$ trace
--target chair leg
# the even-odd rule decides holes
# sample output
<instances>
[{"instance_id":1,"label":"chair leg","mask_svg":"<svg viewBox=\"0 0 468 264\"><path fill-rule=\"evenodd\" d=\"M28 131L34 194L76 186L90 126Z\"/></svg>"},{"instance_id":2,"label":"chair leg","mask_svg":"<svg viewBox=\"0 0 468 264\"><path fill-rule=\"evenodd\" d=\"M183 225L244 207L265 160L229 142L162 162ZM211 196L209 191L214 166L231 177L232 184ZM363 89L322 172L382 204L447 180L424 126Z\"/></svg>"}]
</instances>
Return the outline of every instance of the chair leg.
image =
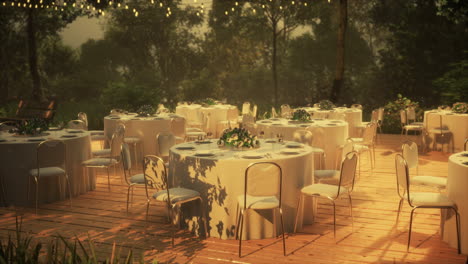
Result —
<instances>
[{"instance_id":1,"label":"chair leg","mask_svg":"<svg viewBox=\"0 0 468 264\"><path fill-rule=\"evenodd\" d=\"M335 244L336 242L336 206L334 201L332 199L333 207L333 212L334 228L334 234Z\"/></svg>"},{"instance_id":2,"label":"chair leg","mask_svg":"<svg viewBox=\"0 0 468 264\"><path fill-rule=\"evenodd\" d=\"M128 215L129 204L130 196L130 191L132 187L130 186L132 185L129 185L127 191L127 196L126 211Z\"/></svg>"},{"instance_id":3,"label":"chair leg","mask_svg":"<svg viewBox=\"0 0 468 264\"><path fill-rule=\"evenodd\" d=\"M302 192L299 197L299 199L297 205L295 220L294 225L294 233L296 233L297 229L297 223L299 214L299 210L303 211L300 206L301 206L301 202L303 198Z\"/></svg>"},{"instance_id":4,"label":"chair leg","mask_svg":"<svg viewBox=\"0 0 468 264\"><path fill-rule=\"evenodd\" d=\"M401 199L400 200L398 208L396 221L396 225L398 225L399 219L399 217L403 203L404 199L403 198Z\"/></svg>"},{"instance_id":5,"label":"chair leg","mask_svg":"<svg viewBox=\"0 0 468 264\"><path fill-rule=\"evenodd\" d=\"M354 231L354 221L352 209L352 199L350 194L348 193L349 202L350 206L350 214L352 222L352 231Z\"/></svg>"},{"instance_id":6,"label":"chair leg","mask_svg":"<svg viewBox=\"0 0 468 264\"><path fill-rule=\"evenodd\" d=\"M281 226L282 232L283 248L283 255L286 256L286 250L285 239L284 224L283 217L283 213L281 208L279 208L280 216Z\"/></svg>"},{"instance_id":7,"label":"chair leg","mask_svg":"<svg viewBox=\"0 0 468 264\"><path fill-rule=\"evenodd\" d=\"M456 222L457 236L457 240L458 254L461 254L461 248L460 227L460 216L458 212L458 211L453 208L451 209L455 212L456 218Z\"/></svg>"},{"instance_id":8,"label":"chair leg","mask_svg":"<svg viewBox=\"0 0 468 264\"><path fill-rule=\"evenodd\" d=\"M35 190L35 213L37 216L38 210L38 199L39 187L38 189L39 185L39 181L40 180L36 179Z\"/></svg>"},{"instance_id":9,"label":"chair leg","mask_svg":"<svg viewBox=\"0 0 468 264\"><path fill-rule=\"evenodd\" d=\"M241 247L242 241L243 225L243 220L245 209L241 209L240 214L239 221L238 225L240 225L240 229L239 242L239 247L238 252L239 250L238 254L240 258L241 256Z\"/></svg>"},{"instance_id":10,"label":"chair leg","mask_svg":"<svg viewBox=\"0 0 468 264\"><path fill-rule=\"evenodd\" d=\"M107 169L108 183L108 190L110 191L111 190L110 177L109 167L105 168Z\"/></svg>"},{"instance_id":11,"label":"chair leg","mask_svg":"<svg viewBox=\"0 0 468 264\"><path fill-rule=\"evenodd\" d=\"M409 251L410 242L411 238L412 226L413 216L415 208L414 208L411 210L410 219L409 231L408 238L407 251Z\"/></svg>"},{"instance_id":12,"label":"chair leg","mask_svg":"<svg viewBox=\"0 0 468 264\"><path fill-rule=\"evenodd\" d=\"M72 206L72 195L70 182L69 178L67 174L65 174L66 179L68 187L69 192L70 206L71 208Z\"/></svg>"},{"instance_id":13,"label":"chair leg","mask_svg":"<svg viewBox=\"0 0 468 264\"><path fill-rule=\"evenodd\" d=\"M235 233L235 237L236 241L238 239L238 235L239 225L237 224L240 216L238 215L240 214L239 209L239 203L237 203L236 210L236 217L235 224L236 222Z\"/></svg>"},{"instance_id":14,"label":"chair leg","mask_svg":"<svg viewBox=\"0 0 468 264\"><path fill-rule=\"evenodd\" d=\"M150 204L150 200L147 200L146 213L146 221L148 221L149 210Z\"/></svg>"}]
</instances>

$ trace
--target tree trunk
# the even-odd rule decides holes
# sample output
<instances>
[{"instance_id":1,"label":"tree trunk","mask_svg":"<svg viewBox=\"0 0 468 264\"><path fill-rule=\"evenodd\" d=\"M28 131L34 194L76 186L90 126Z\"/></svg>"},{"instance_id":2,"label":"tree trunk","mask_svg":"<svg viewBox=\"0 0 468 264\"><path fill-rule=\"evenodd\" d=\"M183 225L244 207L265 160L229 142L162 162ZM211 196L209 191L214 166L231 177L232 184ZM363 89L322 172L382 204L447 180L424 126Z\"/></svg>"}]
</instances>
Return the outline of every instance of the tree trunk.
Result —
<instances>
[{"instance_id":1,"label":"tree trunk","mask_svg":"<svg viewBox=\"0 0 468 264\"><path fill-rule=\"evenodd\" d=\"M28 47L29 64L30 72L32 80L32 87L33 85L32 95L33 99L40 102L45 100L42 88L38 69L37 60L36 32L35 10L31 8L28 10L27 25Z\"/></svg>"},{"instance_id":2,"label":"tree trunk","mask_svg":"<svg viewBox=\"0 0 468 264\"><path fill-rule=\"evenodd\" d=\"M335 77L333 83L330 100L333 102L337 102L340 96L341 91L343 87L343 83L345 67L345 37L347 26L347 0L340 0L339 7L339 25L337 41L337 47L336 64Z\"/></svg>"},{"instance_id":3,"label":"tree trunk","mask_svg":"<svg viewBox=\"0 0 468 264\"><path fill-rule=\"evenodd\" d=\"M277 22L276 20L272 20L272 38L273 43L272 60L272 72L274 91L274 103L275 107L278 107L278 88L277 67L277 39L278 35L277 30Z\"/></svg>"}]
</instances>

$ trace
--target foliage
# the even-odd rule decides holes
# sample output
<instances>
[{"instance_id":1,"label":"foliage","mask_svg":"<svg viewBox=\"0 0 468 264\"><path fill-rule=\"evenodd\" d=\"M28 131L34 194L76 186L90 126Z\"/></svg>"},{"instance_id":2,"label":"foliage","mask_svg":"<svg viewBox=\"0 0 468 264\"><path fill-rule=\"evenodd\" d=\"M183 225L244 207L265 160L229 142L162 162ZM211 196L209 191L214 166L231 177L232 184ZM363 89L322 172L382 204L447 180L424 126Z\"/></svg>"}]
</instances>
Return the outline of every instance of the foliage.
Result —
<instances>
[{"instance_id":1,"label":"foliage","mask_svg":"<svg viewBox=\"0 0 468 264\"><path fill-rule=\"evenodd\" d=\"M302 122L310 122L311 120L310 114L305 110L303 109L299 109L295 111L294 111L293 115L291 119L294 120L296 120Z\"/></svg>"},{"instance_id":2,"label":"foliage","mask_svg":"<svg viewBox=\"0 0 468 264\"><path fill-rule=\"evenodd\" d=\"M48 126L47 122L43 119L39 118L32 118L34 119L24 120L20 122L19 122L13 132L19 135L38 135L42 133L43 132L48 130Z\"/></svg>"},{"instance_id":3,"label":"foliage","mask_svg":"<svg viewBox=\"0 0 468 264\"><path fill-rule=\"evenodd\" d=\"M206 99L197 100L196 102L204 106L208 106L215 105L217 104L217 100L216 100L212 98L204 98Z\"/></svg>"},{"instance_id":4,"label":"foliage","mask_svg":"<svg viewBox=\"0 0 468 264\"><path fill-rule=\"evenodd\" d=\"M140 106L145 105L157 105L161 100L160 90L154 87L148 87L141 85L128 82L117 82L115 83L110 83L102 92L101 97L101 101L107 109L118 108L125 109L129 111L136 111Z\"/></svg>"},{"instance_id":5,"label":"foliage","mask_svg":"<svg viewBox=\"0 0 468 264\"><path fill-rule=\"evenodd\" d=\"M457 113L468 113L468 104L466 103L458 102L454 104L452 108L452 112Z\"/></svg>"},{"instance_id":6,"label":"foliage","mask_svg":"<svg viewBox=\"0 0 468 264\"><path fill-rule=\"evenodd\" d=\"M333 110L336 106L329 100L322 100L317 104L319 105L319 109L322 110Z\"/></svg>"},{"instance_id":7,"label":"foliage","mask_svg":"<svg viewBox=\"0 0 468 264\"><path fill-rule=\"evenodd\" d=\"M104 118L109 112L110 108L102 104L99 98L88 98L78 101L69 101L59 102L54 119L52 125L60 126L60 124L66 124L69 120L73 120L77 118L77 112L83 112L87 113L88 121L88 129L93 130L102 130L104 125L103 122Z\"/></svg>"},{"instance_id":8,"label":"foliage","mask_svg":"<svg viewBox=\"0 0 468 264\"><path fill-rule=\"evenodd\" d=\"M385 107L385 113L383 123L383 131L387 133L399 133L401 130L401 122L400 111L411 107L415 109L417 116L421 115L422 111L419 107L419 103L412 100L399 94L398 94L396 100L388 102Z\"/></svg>"},{"instance_id":9,"label":"foliage","mask_svg":"<svg viewBox=\"0 0 468 264\"><path fill-rule=\"evenodd\" d=\"M29 235L23 236L21 228L23 220L16 219L16 240L9 236L7 241L0 241L0 263L16 263L33 264L44 263L57 264L61 263L76 264L82 263L95 264L99 263L114 264L124 263L125 264L135 263L132 250L129 251L124 261L120 261L121 253L114 243L111 255L104 259L98 259L96 254L94 242L88 237L87 243L87 247L77 238L72 242L60 235L54 240L46 244L45 252L43 252L43 245L41 242L35 243L33 240L33 236ZM139 263L144 263L142 258ZM156 261L152 263L158 263Z\"/></svg>"},{"instance_id":10,"label":"foliage","mask_svg":"<svg viewBox=\"0 0 468 264\"><path fill-rule=\"evenodd\" d=\"M153 115L155 113L155 109L150 105L143 105L139 107L137 111L138 115L142 117L149 116Z\"/></svg>"},{"instance_id":11,"label":"foliage","mask_svg":"<svg viewBox=\"0 0 468 264\"><path fill-rule=\"evenodd\" d=\"M441 91L441 102L445 104L450 104L454 102L461 101L468 101L468 59L464 59L457 63L450 65L450 70L446 72L443 76L437 79L433 82ZM465 51L464 55L467 56L468 55L468 51Z\"/></svg>"},{"instance_id":12,"label":"foliage","mask_svg":"<svg viewBox=\"0 0 468 264\"><path fill-rule=\"evenodd\" d=\"M243 128L232 128L234 129L229 129L223 132L222 136L220 138L217 142L219 146L229 146L237 148L252 148L259 147L259 141L258 141L256 136L254 136L247 130Z\"/></svg>"}]
</instances>

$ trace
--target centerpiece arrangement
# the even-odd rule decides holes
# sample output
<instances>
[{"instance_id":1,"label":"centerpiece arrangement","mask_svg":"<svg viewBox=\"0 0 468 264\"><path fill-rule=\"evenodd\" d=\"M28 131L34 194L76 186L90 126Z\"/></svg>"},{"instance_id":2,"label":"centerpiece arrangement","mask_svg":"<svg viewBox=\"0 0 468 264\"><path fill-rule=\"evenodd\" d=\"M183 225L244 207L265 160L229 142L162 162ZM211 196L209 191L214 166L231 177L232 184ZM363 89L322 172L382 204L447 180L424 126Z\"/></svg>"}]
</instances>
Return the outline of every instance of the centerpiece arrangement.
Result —
<instances>
[{"instance_id":1,"label":"centerpiece arrangement","mask_svg":"<svg viewBox=\"0 0 468 264\"><path fill-rule=\"evenodd\" d=\"M243 128L234 128L225 130L220 138L217 143L220 147L228 146L233 148L244 149L258 148L260 145L259 141L256 136L254 136L247 130Z\"/></svg>"},{"instance_id":2,"label":"centerpiece arrangement","mask_svg":"<svg viewBox=\"0 0 468 264\"><path fill-rule=\"evenodd\" d=\"M138 115L138 116L143 117L147 117L153 115L155 113L155 109L150 105L143 105L139 107L137 111Z\"/></svg>"},{"instance_id":3,"label":"centerpiece arrangement","mask_svg":"<svg viewBox=\"0 0 468 264\"><path fill-rule=\"evenodd\" d=\"M196 102L200 104L203 106L210 106L215 105L217 104L217 100L216 100L212 98L204 98L206 99L201 99Z\"/></svg>"},{"instance_id":4,"label":"centerpiece arrangement","mask_svg":"<svg viewBox=\"0 0 468 264\"><path fill-rule=\"evenodd\" d=\"M457 113L468 113L468 104L463 102L456 102L458 103L454 103L452 108L452 112Z\"/></svg>"},{"instance_id":5,"label":"centerpiece arrangement","mask_svg":"<svg viewBox=\"0 0 468 264\"><path fill-rule=\"evenodd\" d=\"M311 118L309 113L305 110L303 109L299 109L295 111L294 111L293 115L291 119L295 121L304 122L311 122Z\"/></svg>"},{"instance_id":6,"label":"centerpiece arrangement","mask_svg":"<svg viewBox=\"0 0 468 264\"><path fill-rule=\"evenodd\" d=\"M329 100L322 100L317 104L319 105L319 109L322 110L333 110L336 106Z\"/></svg>"},{"instance_id":7,"label":"centerpiece arrangement","mask_svg":"<svg viewBox=\"0 0 468 264\"><path fill-rule=\"evenodd\" d=\"M9 132L12 132L16 134L16 135L33 136L41 135L43 132L48 130L49 129L48 124L45 120L38 118L34 118L29 120L24 120L17 124L16 128Z\"/></svg>"}]
</instances>

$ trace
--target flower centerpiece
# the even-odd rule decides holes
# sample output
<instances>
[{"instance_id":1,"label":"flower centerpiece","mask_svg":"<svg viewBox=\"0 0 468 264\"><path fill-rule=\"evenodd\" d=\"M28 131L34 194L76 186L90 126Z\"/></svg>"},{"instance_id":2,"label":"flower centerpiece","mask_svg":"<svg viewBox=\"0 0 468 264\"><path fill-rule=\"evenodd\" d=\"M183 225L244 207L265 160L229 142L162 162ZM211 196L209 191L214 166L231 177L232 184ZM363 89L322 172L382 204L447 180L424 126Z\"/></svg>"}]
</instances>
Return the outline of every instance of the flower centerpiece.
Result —
<instances>
[{"instance_id":1,"label":"flower centerpiece","mask_svg":"<svg viewBox=\"0 0 468 264\"><path fill-rule=\"evenodd\" d=\"M150 105L143 105L139 107L137 111L139 117L145 117L153 115L155 113L155 109Z\"/></svg>"},{"instance_id":2,"label":"flower centerpiece","mask_svg":"<svg viewBox=\"0 0 468 264\"><path fill-rule=\"evenodd\" d=\"M458 103L454 103L452 108L452 112L457 113L468 113L468 104L463 102L456 102Z\"/></svg>"},{"instance_id":3,"label":"flower centerpiece","mask_svg":"<svg viewBox=\"0 0 468 264\"><path fill-rule=\"evenodd\" d=\"M318 104L320 110L333 110L334 107L335 109L335 105L329 100L321 100Z\"/></svg>"},{"instance_id":4,"label":"flower centerpiece","mask_svg":"<svg viewBox=\"0 0 468 264\"><path fill-rule=\"evenodd\" d=\"M207 98L203 99L196 101L203 106L210 106L215 105L217 104L217 100L216 100L212 98Z\"/></svg>"},{"instance_id":5,"label":"flower centerpiece","mask_svg":"<svg viewBox=\"0 0 468 264\"><path fill-rule=\"evenodd\" d=\"M220 138L217 143L219 147L228 146L239 149L246 148L250 149L252 148L256 148L260 146L257 136L253 136L249 131L243 128L234 128L225 130Z\"/></svg>"},{"instance_id":6,"label":"flower centerpiece","mask_svg":"<svg viewBox=\"0 0 468 264\"><path fill-rule=\"evenodd\" d=\"M293 115L291 119L296 121L305 122L310 122L311 120L310 114L305 110L303 109L299 109L295 111L294 111Z\"/></svg>"},{"instance_id":7,"label":"flower centerpiece","mask_svg":"<svg viewBox=\"0 0 468 264\"><path fill-rule=\"evenodd\" d=\"M28 120L24 120L17 124L16 128L11 131L17 135L34 136L42 134L43 132L48 130L49 128L47 123L45 120L39 118L35 118Z\"/></svg>"}]
</instances>

